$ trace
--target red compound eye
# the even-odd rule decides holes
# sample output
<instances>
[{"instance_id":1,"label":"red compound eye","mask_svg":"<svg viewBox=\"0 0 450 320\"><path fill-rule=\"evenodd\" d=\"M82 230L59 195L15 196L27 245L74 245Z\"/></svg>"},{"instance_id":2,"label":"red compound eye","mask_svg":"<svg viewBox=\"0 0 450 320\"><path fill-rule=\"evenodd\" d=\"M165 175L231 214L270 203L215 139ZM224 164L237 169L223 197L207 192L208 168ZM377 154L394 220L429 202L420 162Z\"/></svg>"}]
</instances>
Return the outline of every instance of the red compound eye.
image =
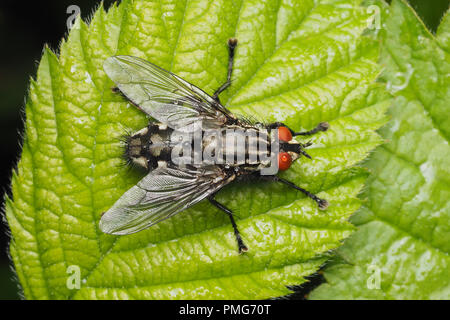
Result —
<instances>
[{"instance_id":1,"label":"red compound eye","mask_svg":"<svg viewBox=\"0 0 450 320\"><path fill-rule=\"evenodd\" d=\"M293 137L291 131L286 127L280 126L282 127L278 127L278 136L279 140L287 142L291 141Z\"/></svg>"},{"instance_id":2,"label":"red compound eye","mask_svg":"<svg viewBox=\"0 0 450 320\"><path fill-rule=\"evenodd\" d=\"M288 169L291 166L292 162L292 158L289 153L286 152L282 152L278 154L278 168L283 171Z\"/></svg>"}]
</instances>

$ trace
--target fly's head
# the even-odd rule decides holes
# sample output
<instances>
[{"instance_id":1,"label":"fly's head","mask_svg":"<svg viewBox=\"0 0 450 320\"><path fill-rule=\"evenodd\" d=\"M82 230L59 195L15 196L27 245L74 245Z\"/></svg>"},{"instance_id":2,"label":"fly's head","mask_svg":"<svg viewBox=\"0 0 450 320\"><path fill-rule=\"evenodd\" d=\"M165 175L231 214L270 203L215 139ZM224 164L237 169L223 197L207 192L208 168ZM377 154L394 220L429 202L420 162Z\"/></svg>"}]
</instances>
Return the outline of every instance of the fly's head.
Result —
<instances>
[{"instance_id":1,"label":"fly's head","mask_svg":"<svg viewBox=\"0 0 450 320\"><path fill-rule=\"evenodd\" d=\"M290 130L286 127L282 126L278 128L278 134L280 149L278 156L278 169L282 171L289 169L293 162L303 155L310 159L312 158L303 150L313 144L310 142L303 144L293 140L293 136Z\"/></svg>"}]
</instances>

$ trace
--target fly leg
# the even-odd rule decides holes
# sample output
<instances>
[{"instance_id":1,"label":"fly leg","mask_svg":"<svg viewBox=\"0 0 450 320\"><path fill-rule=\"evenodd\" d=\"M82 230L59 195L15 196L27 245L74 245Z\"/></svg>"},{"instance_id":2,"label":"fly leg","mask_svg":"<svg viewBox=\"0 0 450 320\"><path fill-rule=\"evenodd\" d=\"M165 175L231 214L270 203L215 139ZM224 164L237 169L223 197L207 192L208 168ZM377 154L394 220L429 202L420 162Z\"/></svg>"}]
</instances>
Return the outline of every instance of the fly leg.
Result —
<instances>
[{"instance_id":1,"label":"fly leg","mask_svg":"<svg viewBox=\"0 0 450 320\"><path fill-rule=\"evenodd\" d=\"M215 199L215 194L213 194L208 197L208 199L214 206L226 213L229 217L234 230L235 235L239 250L239 253L247 252L248 250L247 246L244 243L242 239L239 231L235 222L232 211L220 203L216 200Z\"/></svg>"},{"instance_id":2,"label":"fly leg","mask_svg":"<svg viewBox=\"0 0 450 320\"><path fill-rule=\"evenodd\" d=\"M312 135L318 132L323 131L327 131L329 127L329 126L328 122L322 122L318 124L315 128L309 131L301 132L296 132L294 131L283 123L281 122L276 122L269 124L265 127L269 129L274 129L283 126L287 128L291 131L292 135L295 136L304 135L302 136Z\"/></svg>"},{"instance_id":3,"label":"fly leg","mask_svg":"<svg viewBox=\"0 0 450 320\"><path fill-rule=\"evenodd\" d=\"M329 205L328 201L320 198L308 191L300 187L289 181L274 175L275 176L262 176L260 177L266 180L280 182L290 187L300 191L310 198L316 202L321 210L325 210Z\"/></svg>"},{"instance_id":4,"label":"fly leg","mask_svg":"<svg viewBox=\"0 0 450 320\"><path fill-rule=\"evenodd\" d=\"M213 99L220 103L219 97L218 97L220 93L227 89L231 84L231 78L233 67L235 49L237 45L237 39L231 37L228 41L228 52L229 50L228 68L227 81L223 84L215 91L213 95Z\"/></svg>"},{"instance_id":5,"label":"fly leg","mask_svg":"<svg viewBox=\"0 0 450 320\"><path fill-rule=\"evenodd\" d=\"M323 131L327 131L329 127L329 126L328 122L321 122L313 129L309 131L292 133L294 134L292 135L295 136L304 135L302 136L312 135L318 132Z\"/></svg>"}]
</instances>

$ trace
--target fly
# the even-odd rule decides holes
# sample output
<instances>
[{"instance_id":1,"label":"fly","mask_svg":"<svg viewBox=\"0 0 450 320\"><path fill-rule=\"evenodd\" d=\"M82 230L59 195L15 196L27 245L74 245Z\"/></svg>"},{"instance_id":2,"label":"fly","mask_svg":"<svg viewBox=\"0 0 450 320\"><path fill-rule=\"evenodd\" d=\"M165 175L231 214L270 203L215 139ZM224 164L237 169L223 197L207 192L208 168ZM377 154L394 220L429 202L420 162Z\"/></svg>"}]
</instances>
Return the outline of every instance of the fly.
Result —
<instances>
[{"instance_id":1,"label":"fly","mask_svg":"<svg viewBox=\"0 0 450 320\"><path fill-rule=\"evenodd\" d=\"M295 160L302 156L311 158L305 150L311 143L302 144L292 139L296 136L308 136L328 129L328 122L322 122L313 129L305 132L296 132L281 122L264 124L238 118L220 103L219 95L230 86L237 39L228 39L229 59L227 81L216 90L212 96L177 76L147 61L132 56L115 56L105 59L104 70L117 87L113 90L121 94L139 109L157 121L150 123L144 128L126 138L125 153L127 161L146 170L147 175L134 186L123 194L110 209L103 214L100 221L100 228L105 234L124 235L141 231L186 209L204 199L208 199L213 205L228 215L236 237L239 253L249 251L242 239L231 210L216 200L215 196L225 185L245 177L252 177L264 180L280 182L303 193L317 203L319 209L327 209L328 202L289 181L277 176L275 172L267 173L268 169L274 162L277 170L287 170ZM229 133L245 132L241 145L236 142L228 143ZM207 162L202 156L208 152L211 157ZM199 143L193 138L197 133L200 138ZM198 123L202 124L199 130Z\"/></svg>"}]
</instances>

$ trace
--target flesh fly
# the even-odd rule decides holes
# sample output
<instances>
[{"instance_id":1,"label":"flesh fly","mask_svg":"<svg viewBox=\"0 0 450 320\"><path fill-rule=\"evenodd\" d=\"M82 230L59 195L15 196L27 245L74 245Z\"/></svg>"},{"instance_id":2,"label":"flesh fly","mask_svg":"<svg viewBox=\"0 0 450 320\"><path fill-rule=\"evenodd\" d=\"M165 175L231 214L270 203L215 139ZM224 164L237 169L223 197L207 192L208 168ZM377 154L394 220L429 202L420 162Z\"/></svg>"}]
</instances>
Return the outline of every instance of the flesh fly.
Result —
<instances>
[{"instance_id":1,"label":"flesh fly","mask_svg":"<svg viewBox=\"0 0 450 320\"><path fill-rule=\"evenodd\" d=\"M204 199L208 199L212 204L229 216L236 237L239 253L249 250L242 239L231 210L215 199L216 194L226 185L234 181L251 177L268 181L277 181L302 192L318 204L320 209L327 209L328 202L291 182L277 176L278 170L287 170L295 160L302 156L311 158L305 150L311 143L302 144L294 140L295 136L308 136L328 129L328 123L324 122L318 124L314 129L304 132L297 132L280 122L265 124L237 117L221 104L219 95L230 86L237 39L230 39L228 43L229 59L227 81L216 90L212 96L174 74L140 58L129 56L115 56L105 59L104 70L116 86L113 90L122 95L139 109L155 120L150 122L146 127L127 137L125 143L125 156L128 162L144 169L147 173L145 177L122 195L112 207L101 216L100 228L103 232L116 235L125 235L143 230L188 208Z\"/></svg>"}]
</instances>

